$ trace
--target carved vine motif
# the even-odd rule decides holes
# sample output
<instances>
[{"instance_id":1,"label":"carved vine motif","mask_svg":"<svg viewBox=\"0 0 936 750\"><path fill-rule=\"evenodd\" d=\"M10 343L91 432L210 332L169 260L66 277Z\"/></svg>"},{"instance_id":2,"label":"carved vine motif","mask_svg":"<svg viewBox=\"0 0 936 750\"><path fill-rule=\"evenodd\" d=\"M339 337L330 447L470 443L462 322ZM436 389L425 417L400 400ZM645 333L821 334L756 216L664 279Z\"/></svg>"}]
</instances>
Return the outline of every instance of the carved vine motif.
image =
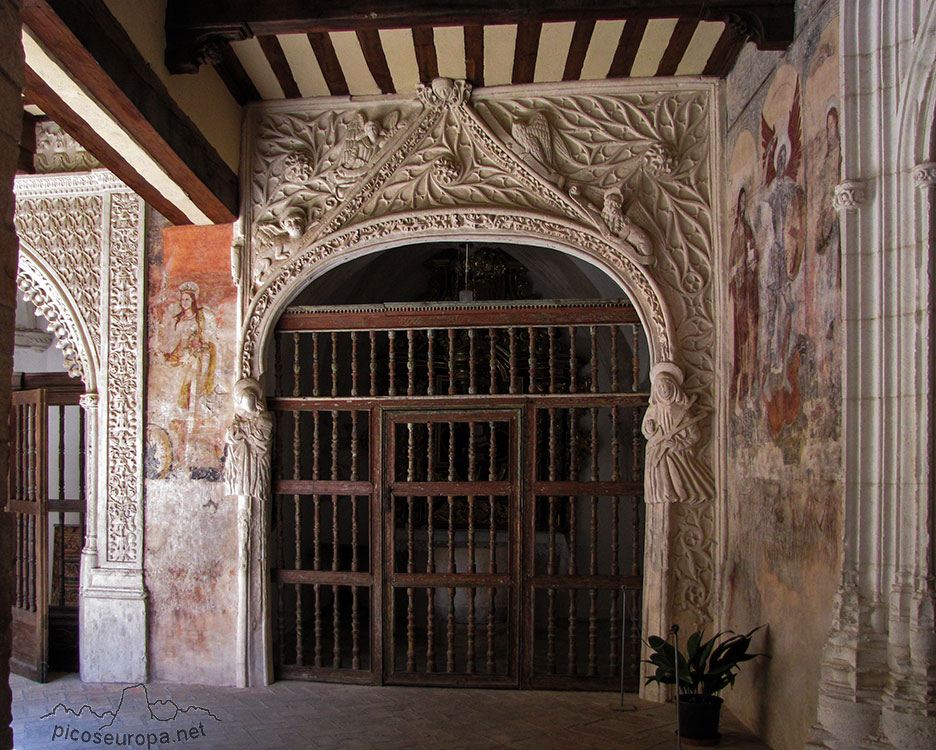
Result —
<instances>
[{"instance_id":1,"label":"carved vine motif","mask_svg":"<svg viewBox=\"0 0 936 750\"><path fill-rule=\"evenodd\" d=\"M139 199L132 193L112 195L109 264L109 309L108 342L110 354L107 373L108 494L107 511L107 559L116 562L135 562L139 560L140 531L138 527L139 505L141 404L137 395L141 390L141 379L136 354L142 338L138 281L139 244L142 213Z\"/></svg>"},{"instance_id":2,"label":"carved vine motif","mask_svg":"<svg viewBox=\"0 0 936 750\"><path fill-rule=\"evenodd\" d=\"M68 197L21 198L17 200L14 221L18 235L57 272L70 291L88 328L89 334L96 349L100 348L100 259L102 243L102 195L80 195Z\"/></svg>"},{"instance_id":3,"label":"carved vine motif","mask_svg":"<svg viewBox=\"0 0 936 750\"><path fill-rule=\"evenodd\" d=\"M326 113L315 116L304 113L272 113L259 123L257 138L261 145L256 155L251 190L251 211L255 281L261 280L272 266L289 257L291 249L312 223L318 222L348 197L348 191L372 169L376 159L391 137L407 125L402 109L386 109L376 112L352 111Z\"/></svg>"}]
</instances>

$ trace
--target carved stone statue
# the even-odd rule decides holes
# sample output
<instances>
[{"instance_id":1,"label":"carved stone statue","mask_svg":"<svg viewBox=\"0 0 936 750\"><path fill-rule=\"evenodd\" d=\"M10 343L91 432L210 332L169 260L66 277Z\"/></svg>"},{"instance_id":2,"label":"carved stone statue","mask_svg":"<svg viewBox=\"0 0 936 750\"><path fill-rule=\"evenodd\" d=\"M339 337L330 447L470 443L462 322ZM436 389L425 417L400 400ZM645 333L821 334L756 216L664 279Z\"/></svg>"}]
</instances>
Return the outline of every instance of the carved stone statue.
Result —
<instances>
[{"instance_id":1,"label":"carved stone statue","mask_svg":"<svg viewBox=\"0 0 936 750\"><path fill-rule=\"evenodd\" d=\"M228 495L245 495L253 497L265 497L270 481L270 451L273 427L271 415L265 409L262 403L262 391L258 382L250 378L238 380L234 387L235 416L226 436L227 456L225 467L225 485Z\"/></svg>"},{"instance_id":2,"label":"carved stone statue","mask_svg":"<svg viewBox=\"0 0 936 750\"><path fill-rule=\"evenodd\" d=\"M603 193L603 203L600 213L594 204L584 196L583 191L577 186L573 185L569 191L569 196L592 220L605 237L630 246L641 264L650 264L655 261L652 242L647 232L636 224L623 210L623 197L620 190L612 187Z\"/></svg>"},{"instance_id":3,"label":"carved stone statue","mask_svg":"<svg viewBox=\"0 0 936 750\"><path fill-rule=\"evenodd\" d=\"M714 478L709 468L697 458L697 449L701 434L699 423L706 415L702 413L693 413L697 396L688 397L682 390L683 374L679 367L669 361L653 366L651 373L651 390L650 403L642 424L642 432L647 439L646 456L646 503L679 503L699 504L714 497Z\"/></svg>"},{"instance_id":4,"label":"carved stone statue","mask_svg":"<svg viewBox=\"0 0 936 750\"><path fill-rule=\"evenodd\" d=\"M269 636L262 614L265 610L267 591L264 569L268 505L265 501L270 488L270 451L272 446L273 424L272 417L263 406L261 385L255 379L245 378L235 383L233 390L235 413L226 437L227 453L225 468L225 490L238 498L237 518L239 557L238 573L237 684L243 686L265 682L269 673L265 644Z\"/></svg>"}]
</instances>

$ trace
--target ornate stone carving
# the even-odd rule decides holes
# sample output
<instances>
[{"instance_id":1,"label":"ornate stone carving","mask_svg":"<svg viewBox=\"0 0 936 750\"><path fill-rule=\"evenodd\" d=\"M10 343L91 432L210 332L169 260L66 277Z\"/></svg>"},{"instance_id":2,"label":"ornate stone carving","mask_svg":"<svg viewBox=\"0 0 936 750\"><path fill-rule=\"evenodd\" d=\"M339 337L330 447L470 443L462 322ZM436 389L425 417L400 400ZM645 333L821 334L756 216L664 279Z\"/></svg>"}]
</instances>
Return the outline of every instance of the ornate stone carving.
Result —
<instances>
[{"instance_id":1,"label":"ornate stone carving","mask_svg":"<svg viewBox=\"0 0 936 750\"><path fill-rule=\"evenodd\" d=\"M270 448L272 444L272 418L262 405L262 388L256 380L246 377L235 383L233 391L235 410L233 421L226 436L227 454L224 473L226 490L228 495L248 495L262 498L266 496L270 483Z\"/></svg>"},{"instance_id":2,"label":"ornate stone carving","mask_svg":"<svg viewBox=\"0 0 936 750\"><path fill-rule=\"evenodd\" d=\"M836 210L853 211L857 210L865 201L866 197L864 181L858 180L846 180L835 187L833 199L833 206Z\"/></svg>"},{"instance_id":3,"label":"ornate stone carving","mask_svg":"<svg viewBox=\"0 0 936 750\"><path fill-rule=\"evenodd\" d=\"M38 122L35 127L36 149L34 156L34 165L37 173L84 171L101 167L100 162L89 152L69 135L55 122L47 120Z\"/></svg>"},{"instance_id":4,"label":"ornate stone carving","mask_svg":"<svg viewBox=\"0 0 936 750\"><path fill-rule=\"evenodd\" d=\"M65 367L71 377L84 379L86 369L90 364L77 344L78 339L77 331L73 330L74 323L64 311L68 309L65 302L57 292L47 284L42 284L42 275L25 255L21 254L16 281L25 298L35 306L38 313L47 320L48 330L55 336L56 346L62 350Z\"/></svg>"},{"instance_id":5,"label":"ornate stone carving","mask_svg":"<svg viewBox=\"0 0 936 750\"><path fill-rule=\"evenodd\" d=\"M103 198L100 194L88 195L21 198L18 193L14 220L18 235L58 276L73 296L96 349L100 348L100 292L101 288L100 265L102 241L102 214Z\"/></svg>"},{"instance_id":6,"label":"ornate stone carving","mask_svg":"<svg viewBox=\"0 0 936 750\"><path fill-rule=\"evenodd\" d=\"M256 145L248 167L250 190L245 207L250 285L243 294L244 325L241 376L256 376L262 369L262 346L276 314L312 273L348 253L435 236L503 236L567 248L594 258L618 277L643 314L656 362L678 359L686 376L679 389L697 415L712 412L715 340L712 271L719 234L715 229L713 186L717 159L710 136L715 130L712 86L708 84L683 84L664 91L608 83L593 85L577 95L529 89L507 96L494 90L471 94L468 84L441 79L418 89L416 99L342 104L327 111L285 111L282 104L255 111L247 125ZM680 502L681 512L704 534L681 533L674 553L679 577L689 586L681 603L699 623L713 620L714 534L714 486L704 467L712 450L711 419L692 421L691 465L696 481L691 503ZM357 148L367 148L372 164L357 167ZM343 184L338 169L357 170L354 183ZM386 117L399 112L397 125Z\"/></svg>"},{"instance_id":7,"label":"ornate stone carving","mask_svg":"<svg viewBox=\"0 0 936 750\"><path fill-rule=\"evenodd\" d=\"M142 443L142 374L138 360L143 331L140 309L140 240L142 228L142 202L132 192L111 195L108 283L108 303L107 432L108 449L107 546L107 560L114 562L138 562L140 553L141 531L139 527L141 488L140 452Z\"/></svg>"},{"instance_id":8,"label":"ornate stone carving","mask_svg":"<svg viewBox=\"0 0 936 750\"><path fill-rule=\"evenodd\" d=\"M927 162L916 165L911 172L914 183L920 189L931 187L936 185L936 162Z\"/></svg>"},{"instance_id":9,"label":"ornate stone carving","mask_svg":"<svg viewBox=\"0 0 936 750\"><path fill-rule=\"evenodd\" d=\"M224 471L225 488L228 495L237 496L238 542L238 575L237 679L239 685L266 683L265 658L251 659L251 653L262 654L265 637L260 623L266 608L267 584L263 575L265 554L266 524L270 486L270 458L273 436L273 421L262 400L262 386L253 378L245 378L236 382L233 389L234 417L225 439L227 450ZM261 641L254 649L250 647L250 634Z\"/></svg>"},{"instance_id":10,"label":"ornate stone carving","mask_svg":"<svg viewBox=\"0 0 936 750\"><path fill-rule=\"evenodd\" d=\"M681 389L684 378L681 368L670 362L656 364L652 369L650 402L642 423L642 431L647 440L645 467L645 499L647 503L679 503L700 504L714 499L714 480L710 469L699 460L697 452L701 434L699 423L709 415L696 409L697 396L687 396Z\"/></svg>"}]
</instances>

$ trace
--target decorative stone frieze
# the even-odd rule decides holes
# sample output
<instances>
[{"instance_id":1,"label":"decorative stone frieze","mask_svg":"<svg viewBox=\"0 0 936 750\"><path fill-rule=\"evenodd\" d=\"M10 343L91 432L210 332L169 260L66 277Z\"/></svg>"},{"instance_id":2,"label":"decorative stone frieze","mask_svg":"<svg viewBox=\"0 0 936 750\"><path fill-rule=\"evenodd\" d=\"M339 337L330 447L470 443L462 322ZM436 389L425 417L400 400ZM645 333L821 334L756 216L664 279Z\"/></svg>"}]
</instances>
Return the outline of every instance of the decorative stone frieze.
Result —
<instances>
[{"instance_id":1,"label":"decorative stone frieze","mask_svg":"<svg viewBox=\"0 0 936 750\"><path fill-rule=\"evenodd\" d=\"M36 147L34 158L34 165L37 172L43 174L59 172L85 171L102 167L99 161L56 123L50 120L38 121L35 129Z\"/></svg>"}]
</instances>

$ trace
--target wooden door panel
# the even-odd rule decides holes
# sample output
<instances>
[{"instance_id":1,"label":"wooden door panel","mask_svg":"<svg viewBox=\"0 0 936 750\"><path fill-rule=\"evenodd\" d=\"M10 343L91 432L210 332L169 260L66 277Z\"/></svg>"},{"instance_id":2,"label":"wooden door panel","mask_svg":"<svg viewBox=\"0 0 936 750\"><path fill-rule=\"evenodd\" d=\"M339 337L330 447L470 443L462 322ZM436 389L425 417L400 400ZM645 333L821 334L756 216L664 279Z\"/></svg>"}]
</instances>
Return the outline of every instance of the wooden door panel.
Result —
<instances>
[{"instance_id":1,"label":"wooden door panel","mask_svg":"<svg viewBox=\"0 0 936 750\"><path fill-rule=\"evenodd\" d=\"M42 683L46 680L48 668L48 531L47 498L48 464L46 391L40 390L13 392L10 423L11 433L8 510L13 515L15 534L15 580L12 633L11 671Z\"/></svg>"}]
</instances>

